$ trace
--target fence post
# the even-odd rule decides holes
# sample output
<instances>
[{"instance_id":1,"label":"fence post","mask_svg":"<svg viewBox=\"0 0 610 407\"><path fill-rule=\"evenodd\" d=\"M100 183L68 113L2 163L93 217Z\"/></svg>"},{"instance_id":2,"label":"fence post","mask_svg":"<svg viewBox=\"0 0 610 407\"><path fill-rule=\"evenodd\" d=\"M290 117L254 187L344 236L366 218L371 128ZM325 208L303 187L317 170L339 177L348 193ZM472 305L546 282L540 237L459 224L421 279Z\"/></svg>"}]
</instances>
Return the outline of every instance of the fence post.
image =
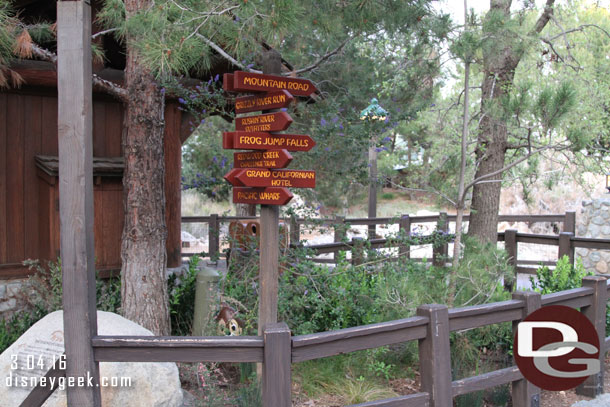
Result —
<instances>
[{"instance_id":1,"label":"fence post","mask_svg":"<svg viewBox=\"0 0 610 407\"><path fill-rule=\"evenodd\" d=\"M427 326L426 338L419 340L419 352L421 383L421 391L429 393L430 397L429 407L453 407L452 394L452 387L450 345L449 338L450 334L448 312L447 306L436 304L428 304L417 307L417 315L429 318L429 322Z\"/></svg>"},{"instance_id":2,"label":"fence post","mask_svg":"<svg viewBox=\"0 0 610 407\"><path fill-rule=\"evenodd\" d=\"M284 322L278 323L266 324L263 334L264 346L263 371L262 396L263 406L284 407L291 407L291 334L289 328Z\"/></svg>"},{"instance_id":3,"label":"fence post","mask_svg":"<svg viewBox=\"0 0 610 407\"><path fill-rule=\"evenodd\" d=\"M607 295L607 287L606 278L601 276L585 276L582 281L582 287L591 287L594 291L592 305L582 308L581 311L591 322L595 327L600 343L600 350L599 357L601 369L600 372L587 378L585 382L578 386L576 390L577 394L593 398L604 392L604 374L605 352L606 309Z\"/></svg>"},{"instance_id":4,"label":"fence post","mask_svg":"<svg viewBox=\"0 0 610 407\"><path fill-rule=\"evenodd\" d=\"M364 263L364 239L359 237L354 237L352 240L352 265L356 266Z\"/></svg>"},{"instance_id":5,"label":"fence post","mask_svg":"<svg viewBox=\"0 0 610 407\"><path fill-rule=\"evenodd\" d=\"M446 261L448 253L448 243L445 243L438 247L433 247L433 264L436 266L443 266ZM446 212L440 212L439 217L437 223L437 231L445 232L445 234L448 232L449 228Z\"/></svg>"},{"instance_id":6,"label":"fence post","mask_svg":"<svg viewBox=\"0 0 610 407\"><path fill-rule=\"evenodd\" d=\"M399 224L400 236L406 237L411 235L411 222L409 214L403 214L400 219ZM400 244L399 247L399 257L405 257L405 259L410 259L410 244Z\"/></svg>"},{"instance_id":7,"label":"fence post","mask_svg":"<svg viewBox=\"0 0 610 407\"><path fill-rule=\"evenodd\" d=\"M217 260L219 256L219 229L218 214L211 214L209 222L209 256L211 260Z\"/></svg>"},{"instance_id":8,"label":"fence post","mask_svg":"<svg viewBox=\"0 0 610 407\"><path fill-rule=\"evenodd\" d=\"M300 225L298 222L298 218L294 215L290 217L290 243L294 245L298 245L300 241Z\"/></svg>"},{"instance_id":9,"label":"fence post","mask_svg":"<svg viewBox=\"0 0 610 407\"><path fill-rule=\"evenodd\" d=\"M563 232L570 232L573 234L577 233L576 232L576 212L572 211L569 211L565 213L565 218L563 224Z\"/></svg>"},{"instance_id":10,"label":"fence post","mask_svg":"<svg viewBox=\"0 0 610 407\"><path fill-rule=\"evenodd\" d=\"M519 380L512 382L512 395L513 407L538 407L540 399L540 390L535 386L524 378ZM540 293L529 291L517 291L512 294L512 298L515 300L519 300L524 302L523 314L521 319L523 319L532 312L540 308L541 306L541 297ZM516 332L519 321L513 321L513 334Z\"/></svg>"},{"instance_id":11,"label":"fence post","mask_svg":"<svg viewBox=\"0 0 610 407\"><path fill-rule=\"evenodd\" d=\"M507 253L508 257L508 263L514 267L514 283L509 283L505 280L504 286L506 290L511 291L514 285L516 285L518 275L517 270L518 249L517 236L517 229L507 229L505 232L505 249Z\"/></svg>"},{"instance_id":12,"label":"fence post","mask_svg":"<svg viewBox=\"0 0 610 407\"><path fill-rule=\"evenodd\" d=\"M341 216L336 216L335 218L334 231L334 242L336 243L338 242L342 242L345 236L346 236L345 223L345 217ZM335 260L336 262L337 256L339 251L338 250L333 253L333 260Z\"/></svg>"},{"instance_id":13,"label":"fence post","mask_svg":"<svg viewBox=\"0 0 610 407\"><path fill-rule=\"evenodd\" d=\"M565 255L568 255L570 264L574 265L574 248L572 245L571 238L574 234L570 232L561 232L559 235L559 239L558 260Z\"/></svg>"}]
</instances>

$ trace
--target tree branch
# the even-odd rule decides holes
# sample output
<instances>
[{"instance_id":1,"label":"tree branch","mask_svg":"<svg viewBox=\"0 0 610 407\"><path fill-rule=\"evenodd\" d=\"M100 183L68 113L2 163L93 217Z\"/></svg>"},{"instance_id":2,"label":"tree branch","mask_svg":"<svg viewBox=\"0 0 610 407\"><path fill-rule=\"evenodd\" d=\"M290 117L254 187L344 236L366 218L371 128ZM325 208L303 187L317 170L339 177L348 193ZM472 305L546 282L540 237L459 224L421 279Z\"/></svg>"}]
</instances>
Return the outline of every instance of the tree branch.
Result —
<instances>
[{"instance_id":1,"label":"tree branch","mask_svg":"<svg viewBox=\"0 0 610 407\"><path fill-rule=\"evenodd\" d=\"M319 58L316 62L304 68L295 71L296 74L299 74L311 71L319 66L324 62L334 55L340 52L348 42L356 37L356 36L352 37L347 37L338 47Z\"/></svg>"},{"instance_id":2,"label":"tree branch","mask_svg":"<svg viewBox=\"0 0 610 407\"><path fill-rule=\"evenodd\" d=\"M511 163L504 167L498 170L481 176L477 178L470 183L466 186L465 191L466 191L473 186L477 184L485 179L498 175L510 169L531 157L533 155L542 151L551 149L562 150L568 148L566 147L558 148L554 146L544 146L532 151L520 159Z\"/></svg>"},{"instance_id":3,"label":"tree branch","mask_svg":"<svg viewBox=\"0 0 610 407\"><path fill-rule=\"evenodd\" d=\"M112 28L106 30L100 31L92 35L91 39L95 39L100 36L117 31L118 31L118 28Z\"/></svg>"},{"instance_id":4,"label":"tree branch","mask_svg":"<svg viewBox=\"0 0 610 407\"><path fill-rule=\"evenodd\" d=\"M245 71L256 73L262 73L262 71L256 70L251 69L245 66L238 61L232 57L219 46L199 33L196 33L196 36L201 39L224 58L226 59L234 65Z\"/></svg>"},{"instance_id":5,"label":"tree branch","mask_svg":"<svg viewBox=\"0 0 610 407\"><path fill-rule=\"evenodd\" d=\"M122 101L126 101L128 96L126 89L110 81L101 78L94 74L92 76L93 85L98 88L104 90L104 91ZM32 42L31 45L32 54L40 59L50 62L57 66L57 55L43 48Z\"/></svg>"},{"instance_id":6,"label":"tree branch","mask_svg":"<svg viewBox=\"0 0 610 407\"><path fill-rule=\"evenodd\" d=\"M555 0L547 0L543 12L538 19L533 29L533 33L540 34L550 19L554 11L553 6Z\"/></svg>"}]
</instances>

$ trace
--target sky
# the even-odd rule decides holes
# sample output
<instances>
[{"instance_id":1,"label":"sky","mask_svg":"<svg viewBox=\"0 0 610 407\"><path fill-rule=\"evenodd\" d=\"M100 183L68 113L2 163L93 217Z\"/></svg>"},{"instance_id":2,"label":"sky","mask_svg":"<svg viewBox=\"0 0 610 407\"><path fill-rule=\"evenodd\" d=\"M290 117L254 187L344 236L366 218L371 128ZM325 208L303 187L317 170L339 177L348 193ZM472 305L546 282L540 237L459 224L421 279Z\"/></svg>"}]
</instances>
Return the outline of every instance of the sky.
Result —
<instances>
[{"instance_id":1,"label":"sky","mask_svg":"<svg viewBox=\"0 0 610 407\"><path fill-rule=\"evenodd\" d=\"M441 0L436 4L436 8L445 12L449 12L456 23L461 24L464 20L464 0ZM477 14L481 14L489 9L490 0L467 0L468 9L473 8ZM598 0L600 1L588 0L593 4L597 3L601 6L610 7L610 0ZM522 0L513 0L513 9L517 9L522 5ZM536 4L540 10L544 6L545 0L536 0ZM566 0L558 0L557 4L565 4Z\"/></svg>"},{"instance_id":2,"label":"sky","mask_svg":"<svg viewBox=\"0 0 610 407\"><path fill-rule=\"evenodd\" d=\"M441 0L432 4L436 9L450 14L453 21L457 24L463 24L464 20L464 0ZM476 13L480 15L489 9L490 0L467 0L468 9L474 9ZM442 94L448 94L455 83L455 80L449 76L445 79ZM597 4L602 7L606 7L610 8L610 0L585 0L592 4ZM522 6L524 0L513 0L512 5L512 9L516 11ZM454 63L450 62L445 64L445 68L451 72L455 72L455 68ZM538 9L542 10L546 0L535 0ZM566 4L568 0L556 0L556 4Z\"/></svg>"}]
</instances>

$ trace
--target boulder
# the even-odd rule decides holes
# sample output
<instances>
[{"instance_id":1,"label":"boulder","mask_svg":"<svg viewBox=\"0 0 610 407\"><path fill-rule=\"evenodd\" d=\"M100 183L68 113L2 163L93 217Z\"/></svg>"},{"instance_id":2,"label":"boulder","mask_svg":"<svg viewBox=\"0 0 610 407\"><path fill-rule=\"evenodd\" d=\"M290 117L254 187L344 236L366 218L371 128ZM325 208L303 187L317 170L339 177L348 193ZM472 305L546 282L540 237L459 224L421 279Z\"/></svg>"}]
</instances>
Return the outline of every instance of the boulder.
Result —
<instances>
[{"instance_id":1,"label":"boulder","mask_svg":"<svg viewBox=\"0 0 610 407\"><path fill-rule=\"evenodd\" d=\"M19 406L32 389L28 382L34 378L43 376L64 351L63 311L56 311L46 316L31 327L14 343L0 355L0 406ZM183 399L178 370L175 363L160 363L102 362L100 366L100 380L106 381L107 386L101 385L102 407L177 407L182 405ZM153 336L150 331L133 322L113 313L97 311L98 331L99 335L120 335ZM65 388L68 382L64 382L64 389L57 388L42 407L67 407Z\"/></svg>"}]
</instances>

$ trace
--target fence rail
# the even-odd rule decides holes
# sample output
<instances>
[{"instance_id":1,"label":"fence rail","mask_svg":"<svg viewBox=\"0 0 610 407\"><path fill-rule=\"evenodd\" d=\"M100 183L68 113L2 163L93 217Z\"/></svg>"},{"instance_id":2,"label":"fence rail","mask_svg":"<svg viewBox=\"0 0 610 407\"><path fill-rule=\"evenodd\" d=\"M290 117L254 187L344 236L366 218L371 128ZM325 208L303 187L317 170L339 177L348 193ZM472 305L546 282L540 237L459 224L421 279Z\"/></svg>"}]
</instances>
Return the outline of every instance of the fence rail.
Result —
<instances>
[{"instance_id":1,"label":"fence rail","mask_svg":"<svg viewBox=\"0 0 610 407\"><path fill-rule=\"evenodd\" d=\"M314 334L293 336L285 323L271 324L265 328L263 336L225 337L160 337L96 336L91 340L97 362L204 362L263 362L263 406L291 407L291 364L409 341L418 341L421 383L419 393L351 406L420 406L451 407L454 397L512 382L513 407L534 407L539 397L537 390L527 383L516 366L509 367L467 378L452 380L449 338L451 332L467 330L504 322L513 322L513 330L525 316L544 305L563 305L577 308L593 322L601 341L600 361L603 367L606 352L610 349L610 337L605 337L606 322L605 315L610 288L605 277L590 276L583 278L583 287L545 295L529 291L514 292L513 300L451 309L444 305L431 304L418 307L416 317ZM591 376L576 392L592 397L603 392L603 368L601 373ZM52 393L52 389L36 388L37 394Z\"/></svg>"},{"instance_id":2,"label":"fence rail","mask_svg":"<svg viewBox=\"0 0 610 407\"><path fill-rule=\"evenodd\" d=\"M345 229L342 225L399 225L399 229L406 235L411 235L412 224L435 223L438 230L448 231L450 222L456 222L456 216L442 212L437 215L413 216L406 214L395 217L365 218L347 218L340 216L332 218L320 218L316 219L291 217L282 219L290 226L290 240L293 245L300 243L301 225L320 225L334 228L334 243L343 242L345 235ZM182 217L182 223L188 224L193 223L208 223L208 255L212 258L218 258L220 254L220 238L221 224L238 220L255 220L259 217L251 216L220 216L216 214L205 216L192 216ZM563 214L539 215L499 215L499 222L526 222L530 223L545 222L562 222L564 232L575 233L575 212L567 212ZM442 257L447 255L448 251L447 244L434 251L433 260L439 265ZM504 241L504 233L498 233L498 241ZM544 235L531 235L532 240L537 238L544 239ZM399 249L401 253L408 251L408 247L404 246ZM377 240L375 236L368 236L373 243ZM469 215L465 215L463 221L469 221ZM324 251L325 245L315 245ZM319 253L333 253L333 250ZM182 254L187 257L193 254ZM320 262L331 262L327 259ZM580 244L586 244L583 240Z\"/></svg>"}]
</instances>

